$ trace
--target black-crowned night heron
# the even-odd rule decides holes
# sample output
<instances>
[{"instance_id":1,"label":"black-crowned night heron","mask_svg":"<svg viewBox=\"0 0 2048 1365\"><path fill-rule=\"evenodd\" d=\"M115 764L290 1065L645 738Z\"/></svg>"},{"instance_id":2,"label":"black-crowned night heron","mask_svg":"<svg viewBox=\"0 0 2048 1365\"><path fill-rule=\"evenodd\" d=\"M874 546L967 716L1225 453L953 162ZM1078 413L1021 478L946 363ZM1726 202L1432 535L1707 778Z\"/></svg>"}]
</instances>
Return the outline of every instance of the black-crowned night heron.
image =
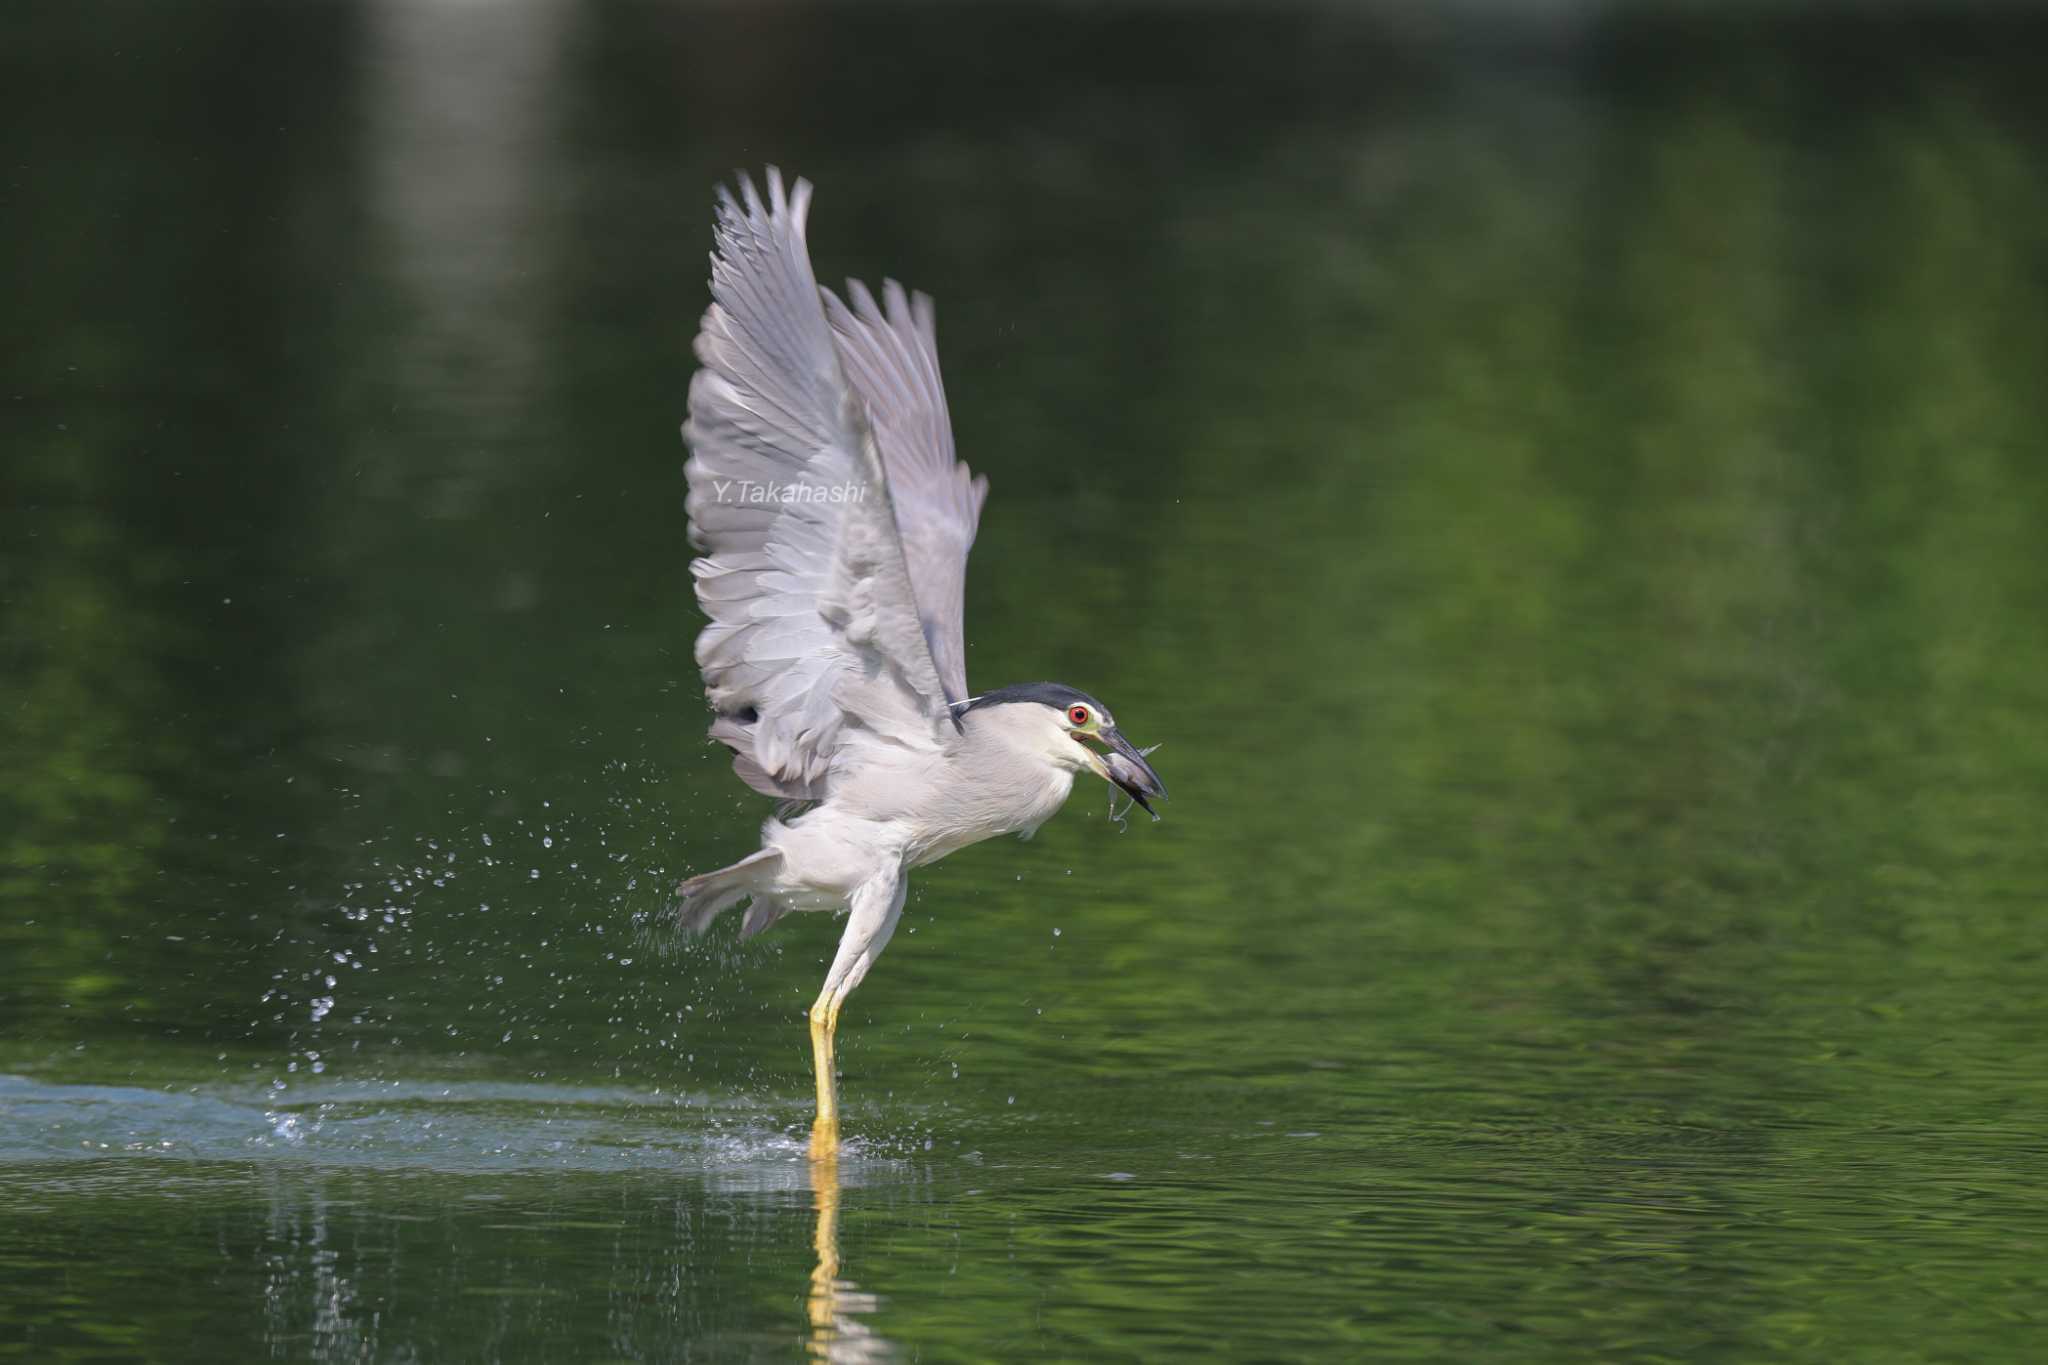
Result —
<instances>
[{"instance_id":1,"label":"black-crowned night heron","mask_svg":"<svg viewBox=\"0 0 2048 1365\"><path fill-rule=\"evenodd\" d=\"M988 485L956 460L939 371L931 300L886 281L881 307L863 285L849 281L850 306L816 284L803 235L810 186L768 170L766 202L744 175L738 200L720 187L709 306L694 345L701 365L688 394L688 506L696 595L710 620L694 650L716 718L709 734L732 750L734 770L752 789L788 802L763 824L761 849L735 864L681 883L679 913L685 929L701 933L719 912L750 897L741 935L753 936L792 910L851 912L810 1020L817 1093L812 1155L828 1157L838 1145L834 1039L839 1011L888 943L904 903L908 871L996 834L1031 834L1062 806L1079 771L1092 771L1144 804L1165 792L1156 774L1095 697L1061 683L1033 683L970 695L966 686L962 619L965 567Z\"/></svg>"}]
</instances>

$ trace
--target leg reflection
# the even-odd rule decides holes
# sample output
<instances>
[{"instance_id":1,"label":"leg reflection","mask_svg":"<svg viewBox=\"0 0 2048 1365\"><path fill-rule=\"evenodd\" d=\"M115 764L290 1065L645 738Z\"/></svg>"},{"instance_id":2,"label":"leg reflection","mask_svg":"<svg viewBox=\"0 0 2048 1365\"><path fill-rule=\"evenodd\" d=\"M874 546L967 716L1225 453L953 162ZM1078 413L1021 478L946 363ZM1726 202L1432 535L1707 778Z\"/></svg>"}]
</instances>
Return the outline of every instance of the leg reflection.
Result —
<instances>
[{"instance_id":1,"label":"leg reflection","mask_svg":"<svg viewBox=\"0 0 2048 1365\"><path fill-rule=\"evenodd\" d=\"M871 1362L894 1359L894 1346L853 1315L873 1313L879 1304L875 1296L859 1292L856 1286L841 1277L838 1239L841 1190L836 1155L808 1162L816 1216L814 1243L817 1260L811 1275L807 1303L808 1330L807 1353L813 1359L834 1362Z\"/></svg>"}]
</instances>

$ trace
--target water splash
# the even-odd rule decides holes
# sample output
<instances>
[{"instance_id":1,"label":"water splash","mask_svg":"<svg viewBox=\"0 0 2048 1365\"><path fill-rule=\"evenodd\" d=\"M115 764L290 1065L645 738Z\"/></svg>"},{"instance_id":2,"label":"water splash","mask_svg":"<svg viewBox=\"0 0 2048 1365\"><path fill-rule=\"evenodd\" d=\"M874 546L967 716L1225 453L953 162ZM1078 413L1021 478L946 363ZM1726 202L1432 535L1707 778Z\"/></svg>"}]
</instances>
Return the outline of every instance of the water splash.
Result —
<instances>
[{"instance_id":1,"label":"water splash","mask_svg":"<svg viewBox=\"0 0 2048 1365\"><path fill-rule=\"evenodd\" d=\"M321 1081L284 1088L280 1082L252 1089L155 1090L140 1087L54 1084L25 1076L0 1074L0 1163L34 1163L128 1153L193 1161L279 1161L462 1173L541 1169L593 1172L637 1170L694 1171L729 1189L792 1190L805 1187L806 1146L765 1111L749 1104L697 1095L659 1095L635 1089L481 1082ZM856 1147L848 1174L858 1180L863 1167ZM887 1157L872 1155L867 1166L887 1165Z\"/></svg>"}]
</instances>

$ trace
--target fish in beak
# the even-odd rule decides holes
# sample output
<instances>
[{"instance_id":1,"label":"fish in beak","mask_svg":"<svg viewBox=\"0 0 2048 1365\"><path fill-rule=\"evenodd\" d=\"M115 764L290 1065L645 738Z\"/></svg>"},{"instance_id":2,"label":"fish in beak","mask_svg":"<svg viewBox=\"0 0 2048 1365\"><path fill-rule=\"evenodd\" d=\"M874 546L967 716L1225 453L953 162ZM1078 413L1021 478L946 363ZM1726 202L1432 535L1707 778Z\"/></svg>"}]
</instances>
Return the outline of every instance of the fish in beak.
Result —
<instances>
[{"instance_id":1,"label":"fish in beak","mask_svg":"<svg viewBox=\"0 0 2048 1365\"><path fill-rule=\"evenodd\" d=\"M1098 733L1098 737L1110 750L1099 758L1102 775L1130 796L1156 820L1160 818L1148 798L1155 797L1166 799L1167 793L1162 781L1147 760L1146 755L1158 745L1142 750L1137 748L1113 728Z\"/></svg>"}]
</instances>

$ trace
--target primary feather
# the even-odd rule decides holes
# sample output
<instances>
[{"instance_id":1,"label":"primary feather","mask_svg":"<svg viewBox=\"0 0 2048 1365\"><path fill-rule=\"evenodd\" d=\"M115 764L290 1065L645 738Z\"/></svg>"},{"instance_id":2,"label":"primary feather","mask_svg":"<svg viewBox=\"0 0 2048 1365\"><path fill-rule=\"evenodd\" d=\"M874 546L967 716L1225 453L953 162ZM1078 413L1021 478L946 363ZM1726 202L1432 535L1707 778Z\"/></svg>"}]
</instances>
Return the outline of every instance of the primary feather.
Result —
<instances>
[{"instance_id":1,"label":"primary feather","mask_svg":"<svg viewBox=\"0 0 2048 1365\"><path fill-rule=\"evenodd\" d=\"M712 266L712 297L695 344L701 367L691 385L687 423L690 537L704 555L691 565L699 601L710 621L697 640L696 655L716 717L710 734L734 751L737 775L763 793L801 800L822 800L849 732L933 746L953 723L947 704L965 691L960 612L965 557L985 487L954 462L925 303L922 326L895 289L893 317L883 315L861 289L852 313L816 286L803 233L811 187L799 179L788 192L772 168L765 199L743 175L738 199L721 189ZM827 314L828 300L846 320L837 333Z\"/></svg>"},{"instance_id":2,"label":"primary feather","mask_svg":"<svg viewBox=\"0 0 2048 1365\"><path fill-rule=\"evenodd\" d=\"M826 308L844 370L868 412L883 461L923 631L950 703L966 700L964 605L965 569L989 484L957 460L938 363L933 302L922 293L909 296L895 280L884 281L882 308L862 283L849 280L850 307L827 289Z\"/></svg>"}]
</instances>

